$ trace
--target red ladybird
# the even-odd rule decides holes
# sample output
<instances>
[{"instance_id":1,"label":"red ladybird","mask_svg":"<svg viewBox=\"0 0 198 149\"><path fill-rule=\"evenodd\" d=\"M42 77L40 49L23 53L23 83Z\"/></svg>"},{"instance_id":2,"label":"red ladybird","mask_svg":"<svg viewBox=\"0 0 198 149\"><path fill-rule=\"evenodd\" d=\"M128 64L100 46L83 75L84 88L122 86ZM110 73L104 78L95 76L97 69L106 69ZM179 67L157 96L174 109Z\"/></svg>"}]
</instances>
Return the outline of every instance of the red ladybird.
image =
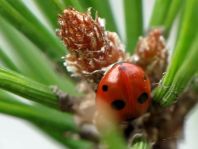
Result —
<instances>
[{"instance_id":1,"label":"red ladybird","mask_svg":"<svg viewBox=\"0 0 198 149\"><path fill-rule=\"evenodd\" d=\"M114 111L115 115L121 120L126 120L135 118L141 115L146 112L151 102L151 93L150 82L143 70L139 67L133 64L125 62L121 63L118 63L113 66L104 76L101 80L98 86L96 97L96 103L98 107L101 101Z\"/></svg>"}]
</instances>

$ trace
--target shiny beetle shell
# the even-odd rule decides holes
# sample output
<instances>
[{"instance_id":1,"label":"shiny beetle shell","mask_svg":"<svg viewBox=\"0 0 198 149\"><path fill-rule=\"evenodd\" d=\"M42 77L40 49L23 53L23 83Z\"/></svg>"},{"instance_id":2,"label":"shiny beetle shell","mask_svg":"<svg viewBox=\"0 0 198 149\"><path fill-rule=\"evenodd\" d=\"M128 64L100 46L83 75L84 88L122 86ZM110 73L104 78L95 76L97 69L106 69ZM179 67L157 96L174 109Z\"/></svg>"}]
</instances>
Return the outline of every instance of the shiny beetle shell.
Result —
<instances>
[{"instance_id":1,"label":"shiny beetle shell","mask_svg":"<svg viewBox=\"0 0 198 149\"><path fill-rule=\"evenodd\" d=\"M120 120L127 120L132 119L138 117L146 112L151 102L151 93L150 82L148 78L144 72L141 68L133 64L125 62L122 63L119 63L114 65L104 76L99 83L96 95L96 103L97 107L101 105L103 105L99 103L104 103L108 106L107 107L111 109Z\"/></svg>"}]
</instances>

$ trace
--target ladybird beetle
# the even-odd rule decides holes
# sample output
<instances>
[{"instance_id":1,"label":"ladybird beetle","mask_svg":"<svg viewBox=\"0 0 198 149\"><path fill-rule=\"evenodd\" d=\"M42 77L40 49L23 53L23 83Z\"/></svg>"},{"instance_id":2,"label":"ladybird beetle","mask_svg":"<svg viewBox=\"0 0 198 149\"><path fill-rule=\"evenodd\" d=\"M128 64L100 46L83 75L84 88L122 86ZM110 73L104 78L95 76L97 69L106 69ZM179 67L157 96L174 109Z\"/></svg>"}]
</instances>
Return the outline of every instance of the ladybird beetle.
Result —
<instances>
[{"instance_id":1,"label":"ladybird beetle","mask_svg":"<svg viewBox=\"0 0 198 149\"><path fill-rule=\"evenodd\" d=\"M151 102L151 91L150 82L144 72L140 67L130 63L124 62L120 63L118 63L113 66L103 77L99 83L98 88L96 94L96 105L98 106L101 101L107 105L115 114L118 119L123 120L128 120L133 119L138 117L146 112Z\"/></svg>"}]
</instances>

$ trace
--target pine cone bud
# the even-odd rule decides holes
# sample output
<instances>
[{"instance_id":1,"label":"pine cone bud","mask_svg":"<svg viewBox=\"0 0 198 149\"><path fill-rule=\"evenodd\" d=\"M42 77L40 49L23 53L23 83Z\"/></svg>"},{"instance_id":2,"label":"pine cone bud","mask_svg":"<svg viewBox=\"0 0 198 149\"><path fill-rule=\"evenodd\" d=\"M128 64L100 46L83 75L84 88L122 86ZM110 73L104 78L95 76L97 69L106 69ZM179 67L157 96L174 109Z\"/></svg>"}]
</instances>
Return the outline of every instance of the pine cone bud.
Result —
<instances>
[{"instance_id":1,"label":"pine cone bud","mask_svg":"<svg viewBox=\"0 0 198 149\"><path fill-rule=\"evenodd\" d=\"M73 75L78 75L90 73L99 70L112 64L118 61L123 59L124 55L123 48L121 43L116 33L108 32L104 30L104 21L96 16L95 20L92 18L89 10L85 13L81 13L77 11L72 8L68 9L65 9L63 13L59 18L60 29L58 34L64 42L68 49L69 53L65 58L65 62L67 69L73 73Z\"/></svg>"},{"instance_id":2,"label":"pine cone bud","mask_svg":"<svg viewBox=\"0 0 198 149\"><path fill-rule=\"evenodd\" d=\"M147 36L143 38L141 37L136 47L136 52L134 56L132 57L132 61L143 68L146 72L150 78L152 83L157 83L161 78L166 69L168 57L168 52L166 48L165 40L160 29L153 29L155 30L151 30Z\"/></svg>"}]
</instances>

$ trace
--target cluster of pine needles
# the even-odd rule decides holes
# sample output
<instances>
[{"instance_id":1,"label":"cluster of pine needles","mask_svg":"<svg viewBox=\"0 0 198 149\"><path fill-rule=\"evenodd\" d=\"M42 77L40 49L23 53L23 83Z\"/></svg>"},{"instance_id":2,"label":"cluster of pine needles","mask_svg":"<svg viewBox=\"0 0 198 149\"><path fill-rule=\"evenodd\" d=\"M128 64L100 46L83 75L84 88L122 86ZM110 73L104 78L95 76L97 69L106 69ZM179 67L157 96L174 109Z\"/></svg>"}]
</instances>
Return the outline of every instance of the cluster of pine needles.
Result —
<instances>
[{"instance_id":1,"label":"cluster of pine needles","mask_svg":"<svg viewBox=\"0 0 198 149\"><path fill-rule=\"evenodd\" d=\"M182 135L184 121L186 116L197 102L197 97L198 85L197 76L198 68L196 64L198 53L198 31L197 27L198 23L198 0L155 0L155 2L149 24L146 28L143 28L145 22L143 20L143 0L123 0L123 6L125 21L125 41L121 39L124 44L127 55L120 54L118 57L128 60L128 55L133 55L137 54L137 48L141 40L147 40L149 36L149 31L160 30L161 35L165 44L169 38L174 25L177 31L176 41L173 50L165 45L168 54L164 53L158 55L158 61L166 59L163 63L163 68L155 66L148 70L151 76L158 76L153 78L152 94L153 102L149 112L142 117L124 126L124 130L130 132L125 134L126 140L123 136L123 132L119 130L118 126L109 120L99 134L92 123L84 117L85 114L80 109L87 100L91 98L94 102L94 90L90 91L90 87L85 86L91 82L84 80L91 79L101 77L104 73L85 75L81 79L72 77L63 65L64 60L60 58L71 52L69 47L65 46L59 37L57 36L56 31L60 27L58 23L58 17L67 9L74 9L82 13L89 11L96 11L90 14L94 18L98 16L105 19L106 25L106 30L120 34L116 23L111 4L109 0L35 0L30 3L20 0L0 0L0 109L0 113L17 117L26 120L46 134L66 147L73 149L90 149L94 148L123 149L173 149L177 147L177 141ZM31 6L34 3L41 13L47 24L42 19L38 18ZM139 64L147 68L148 62L143 60ZM117 45L112 39L110 35L108 40ZM166 138L168 141L161 141Z\"/></svg>"}]
</instances>

